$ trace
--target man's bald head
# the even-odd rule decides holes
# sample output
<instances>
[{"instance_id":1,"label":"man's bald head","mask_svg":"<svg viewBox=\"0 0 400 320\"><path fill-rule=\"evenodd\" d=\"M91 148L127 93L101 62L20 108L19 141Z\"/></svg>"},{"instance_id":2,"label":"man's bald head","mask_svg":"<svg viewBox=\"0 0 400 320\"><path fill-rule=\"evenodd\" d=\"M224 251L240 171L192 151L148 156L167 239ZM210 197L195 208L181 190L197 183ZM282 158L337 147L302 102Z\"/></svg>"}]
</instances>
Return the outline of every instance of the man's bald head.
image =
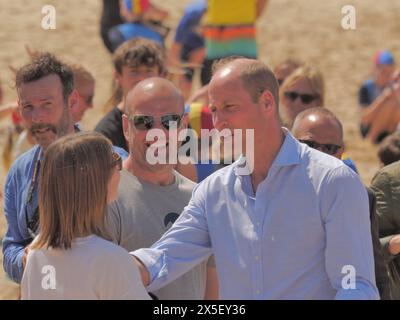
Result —
<instances>
[{"instance_id":1,"label":"man's bald head","mask_svg":"<svg viewBox=\"0 0 400 320\"><path fill-rule=\"evenodd\" d=\"M340 139L342 143L343 139L343 128L341 123L337 117L329 110L325 108L321 107L316 107L307 109L297 115L294 121L292 132L295 137L303 131L303 127L305 124L310 125L314 127L321 127L321 131L325 127L324 131L331 130L336 130Z\"/></svg>"},{"instance_id":2,"label":"man's bald head","mask_svg":"<svg viewBox=\"0 0 400 320\"><path fill-rule=\"evenodd\" d=\"M335 145L340 147L333 153L320 149L319 150L330 154L340 159L344 151L343 142L343 130L342 125L336 116L330 111L322 107L317 107L313 108L307 109L296 116L292 130L293 135L299 140L307 141L323 145Z\"/></svg>"},{"instance_id":3,"label":"man's bald head","mask_svg":"<svg viewBox=\"0 0 400 320\"><path fill-rule=\"evenodd\" d=\"M147 105L152 102L156 104L162 101L169 101L178 107L179 113L183 114L184 110L184 100L182 95L178 88L174 84L167 80L163 78L156 77L152 77L144 80L140 82L131 90L129 92L126 98L125 105L125 111L128 116L134 113L136 109L140 108L140 106L145 104ZM157 109L157 104L153 106Z\"/></svg>"},{"instance_id":4,"label":"man's bald head","mask_svg":"<svg viewBox=\"0 0 400 320\"><path fill-rule=\"evenodd\" d=\"M213 81L222 79L234 81L240 79L244 87L249 93L252 98L253 102L257 102L262 92L266 90L270 91L274 97L275 103L278 107L279 103L279 88L278 83L272 71L263 63L257 60L244 58L234 58L229 57L224 59L219 60L213 69L213 76L210 83L211 85Z\"/></svg>"}]
</instances>

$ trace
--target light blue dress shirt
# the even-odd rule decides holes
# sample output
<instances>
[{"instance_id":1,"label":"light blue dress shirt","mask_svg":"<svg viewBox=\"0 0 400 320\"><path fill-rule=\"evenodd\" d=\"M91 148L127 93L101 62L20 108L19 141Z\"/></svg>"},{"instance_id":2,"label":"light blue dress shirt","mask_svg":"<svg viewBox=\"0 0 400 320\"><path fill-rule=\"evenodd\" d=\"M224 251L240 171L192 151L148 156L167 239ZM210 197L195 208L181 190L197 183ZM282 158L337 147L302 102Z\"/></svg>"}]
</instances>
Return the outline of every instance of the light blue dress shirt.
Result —
<instances>
[{"instance_id":1,"label":"light blue dress shirt","mask_svg":"<svg viewBox=\"0 0 400 320\"><path fill-rule=\"evenodd\" d=\"M379 299L379 294L375 284L374 265L367 193L358 176L341 161L298 142L285 129L285 140L266 177L259 185L254 195L250 175L244 174L239 165L242 159L233 164L214 173L195 188L191 200L182 214L168 232L149 249L140 249L131 253L139 258L149 269L151 280L148 290L153 291L170 282L206 258L209 254L214 253L219 280L221 299Z\"/></svg>"}]
</instances>

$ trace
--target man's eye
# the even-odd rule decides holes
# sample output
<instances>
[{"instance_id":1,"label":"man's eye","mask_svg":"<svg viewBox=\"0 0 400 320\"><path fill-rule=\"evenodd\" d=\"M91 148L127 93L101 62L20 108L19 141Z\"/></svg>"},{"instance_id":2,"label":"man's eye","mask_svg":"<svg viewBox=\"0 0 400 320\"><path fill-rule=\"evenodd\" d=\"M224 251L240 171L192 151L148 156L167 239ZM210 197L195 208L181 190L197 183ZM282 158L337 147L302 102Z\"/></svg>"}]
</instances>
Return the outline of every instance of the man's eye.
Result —
<instances>
[{"instance_id":1,"label":"man's eye","mask_svg":"<svg viewBox=\"0 0 400 320\"><path fill-rule=\"evenodd\" d=\"M23 111L28 111L32 110L33 106L31 105L24 105L23 107Z\"/></svg>"}]
</instances>

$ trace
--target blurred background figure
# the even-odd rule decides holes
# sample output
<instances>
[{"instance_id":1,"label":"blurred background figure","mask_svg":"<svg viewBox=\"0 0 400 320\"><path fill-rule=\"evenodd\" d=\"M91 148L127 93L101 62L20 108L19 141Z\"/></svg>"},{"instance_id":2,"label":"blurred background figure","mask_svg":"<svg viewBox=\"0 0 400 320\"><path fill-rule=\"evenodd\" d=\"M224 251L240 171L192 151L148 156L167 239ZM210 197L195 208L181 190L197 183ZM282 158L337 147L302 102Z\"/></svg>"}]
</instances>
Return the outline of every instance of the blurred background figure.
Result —
<instances>
[{"instance_id":1,"label":"blurred background figure","mask_svg":"<svg viewBox=\"0 0 400 320\"><path fill-rule=\"evenodd\" d=\"M341 160L356 173L358 173L356 166L353 160L344 153L345 149L344 136L342 123L339 120L330 110L322 107L315 107L304 110L296 116L292 130L293 135L301 142L305 143L310 147L333 156Z\"/></svg>"},{"instance_id":2,"label":"blurred background figure","mask_svg":"<svg viewBox=\"0 0 400 320\"><path fill-rule=\"evenodd\" d=\"M169 62L173 67L182 68L183 72L178 79L177 84L181 90L186 101L190 96L192 89L192 83L195 71L201 69L205 55L204 40L200 26L200 22L207 8L207 0L194 0L186 7L183 15L176 29L174 40L169 51Z\"/></svg>"},{"instance_id":3,"label":"blurred background figure","mask_svg":"<svg viewBox=\"0 0 400 320\"><path fill-rule=\"evenodd\" d=\"M310 65L303 65L295 70L283 83L280 89L280 113L284 126L291 130L294 119L298 114L306 109L314 107L323 106L324 104L324 81L322 73L315 67Z\"/></svg>"},{"instance_id":4,"label":"blurred background figure","mask_svg":"<svg viewBox=\"0 0 400 320\"><path fill-rule=\"evenodd\" d=\"M398 131L390 135L385 138L380 145L378 151L378 156L382 166L386 166L392 163L400 160L400 132Z\"/></svg>"},{"instance_id":5,"label":"blurred background figure","mask_svg":"<svg viewBox=\"0 0 400 320\"><path fill-rule=\"evenodd\" d=\"M111 42L110 42L108 33L111 28L115 26L119 25L123 23L120 13L120 7L119 0L103 0L102 12L101 16L100 25L100 31L101 37L105 46L110 53L114 52L113 47Z\"/></svg>"},{"instance_id":6,"label":"blurred background figure","mask_svg":"<svg viewBox=\"0 0 400 320\"><path fill-rule=\"evenodd\" d=\"M121 15L125 20L129 22L144 21L161 21L165 20L168 16L168 12L154 5L151 1L147 0L120 0L120 11Z\"/></svg>"},{"instance_id":7,"label":"blurred background figure","mask_svg":"<svg viewBox=\"0 0 400 320\"><path fill-rule=\"evenodd\" d=\"M169 27L165 26L164 21L168 16L168 12L154 5L148 0L120 0L119 4L120 12L123 22L111 28L108 32L108 38L111 44L112 52L113 52L123 43L128 40L140 37L155 41L164 46L164 41L170 30Z\"/></svg>"},{"instance_id":8,"label":"blurred background figure","mask_svg":"<svg viewBox=\"0 0 400 320\"><path fill-rule=\"evenodd\" d=\"M197 153L190 156L195 160L195 180L192 181L200 182L215 171L220 168L220 166L212 163L211 159L212 153L211 142L211 138L208 144L202 146L201 139L201 129L211 130L214 128L212 120L212 115L210 111L208 106L200 102L195 102L188 105L187 104L185 112L188 114L189 123L189 127L196 132L196 137L190 136L190 139L197 139ZM206 163L201 163L201 156L205 150L207 149L209 153L209 158Z\"/></svg>"},{"instance_id":9,"label":"blurred background figure","mask_svg":"<svg viewBox=\"0 0 400 320\"><path fill-rule=\"evenodd\" d=\"M373 57L373 66L372 77L368 79L364 82L359 90L359 97L358 95L359 105L363 116L369 108L370 109L372 103L383 93L384 89L391 85L395 69L395 59L390 51L385 50L376 52ZM371 128L372 123L375 119L364 119L361 120L360 129L361 135L365 138L368 134ZM376 142L381 142L385 136L387 136L391 132L383 131L377 134L374 138Z\"/></svg>"},{"instance_id":10,"label":"blurred background figure","mask_svg":"<svg viewBox=\"0 0 400 320\"><path fill-rule=\"evenodd\" d=\"M278 82L279 86L281 86L286 78L292 74L296 69L303 65L303 63L297 60L293 59L290 58L283 61L276 65L273 71Z\"/></svg>"},{"instance_id":11,"label":"blurred background figure","mask_svg":"<svg viewBox=\"0 0 400 320\"><path fill-rule=\"evenodd\" d=\"M344 151L343 132L343 128L341 123L333 113L327 109L322 107L314 107L316 108L311 108L299 113L295 119L292 131L293 135L301 142L306 144L310 147L340 159Z\"/></svg>"},{"instance_id":12,"label":"blurred background figure","mask_svg":"<svg viewBox=\"0 0 400 320\"><path fill-rule=\"evenodd\" d=\"M88 109L93 108L93 102L95 91L95 80L92 74L85 68L79 64L72 64L70 66L72 70L74 78L74 87L77 91L79 95L79 101L75 108L71 110L72 117L75 123L79 123L82 119L85 113Z\"/></svg>"},{"instance_id":13,"label":"blurred background figure","mask_svg":"<svg viewBox=\"0 0 400 320\"><path fill-rule=\"evenodd\" d=\"M399 129L400 117L400 70L393 73L390 83L384 88L382 92L372 103L369 107L362 109L361 120L361 127L365 129L366 127L365 137L373 143L380 143L386 136Z\"/></svg>"},{"instance_id":14,"label":"blurred background figure","mask_svg":"<svg viewBox=\"0 0 400 320\"><path fill-rule=\"evenodd\" d=\"M204 21L204 28L205 48L206 48L204 64L201 75L201 82L204 87L211 79L212 64L216 60L234 55L242 56L250 58L258 58L255 23L262 13L269 0L208 0L208 6Z\"/></svg>"}]
</instances>

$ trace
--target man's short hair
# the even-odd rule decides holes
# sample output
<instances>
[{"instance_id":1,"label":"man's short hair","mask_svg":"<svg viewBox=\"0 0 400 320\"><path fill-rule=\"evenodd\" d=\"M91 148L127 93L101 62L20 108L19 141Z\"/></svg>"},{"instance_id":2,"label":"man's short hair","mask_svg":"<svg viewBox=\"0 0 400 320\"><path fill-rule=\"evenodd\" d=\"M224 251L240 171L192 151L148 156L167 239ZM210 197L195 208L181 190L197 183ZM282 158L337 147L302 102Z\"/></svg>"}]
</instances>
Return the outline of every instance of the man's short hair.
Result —
<instances>
[{"instance_id":1,"label":"man's short hair","mask_svg":"<svg viewBox=\"0 0 400 320\"><path fill-rule=\"evenodd\" d=\"M211 72L212 75L215 75L218 70L222 68L222 67L235 60L240 59L246 59L246 57L238 55L232 55L230 56L216 60L212 63Z\"/></svg>"},{"instance_id":2,"label":"man's short hair","mask_svg":"<svg viewBox=\"0 0 400 320\"><path fill-rule=\"evenodd\" d=\"M301 121L308 116L313 114L314 115L319 115L317 116L328 118L334 121L338 128L340 133L341 140L343 140L343 128L342 124L339 119L335 116L335 114L328 109L323 107L314 107L305 110L299 113L296 117L293 124L292 131L295 135L295 133L299 128Z\"/></svg>"},{"instance_id":3,"label":"man's short hair","mask_svg":"<svg viewBox=\"0 0 400 320\"><path fill-rule=\"evenodd\" d=\"M49 75L55 74L59 76L62 86L62 92L65 103L68 99L74 88L73 74L71 68L66 64L57 59L55 56L46 52L41 54L38 58L34 59L29 63L25 65L18 70L16 74L16 86L17 90L24 84L38 80Z\"/></svg>"},{"instance_id":4,"label":"man's short hair","mask_svg":"<svg viewBox=\"0 0 400 320\"><path fill-rule=\"evenodd\" d=\"M240 78L242 81L244 87L249 93L252 99L256 104L261 94L266 90L271 92L275 100L276 106L279 106L279 85L272 71L262 62L257 60L253 60L252 63L247 65L241 72ZM226 65L231 62L238 59L248 59L241 56L230 56L225 58L221 59L214 63L212 69L213 75L219 70Z\"/></svg>"},{"instance_id":5,"label":"man's short hair","mask_svg":"<svg viewBox=\"0 0 400 320\"><path fill-rule=\"evenodd\" d=\"M86 83L95 83L95 80L92 74L83 66L79 64L71 64L70 67L73 73L75 87L78 87L79 84Z\"/></svg>"},{"instance_id":6,"label":"man's short hair","mask_svg":"<svg viewBox=\"0 0 400 320\"><path fill-rule=\"evenodd\" d=\"M138 37L125 42L117 48L113 55L113 62L115 70L120 74L122 73L122 66L133 66L137 67L143 65L149 67L157 66L161 75L164 75L166 73L165 64L165 50L157 43L151 40L146 39Z\"/></svg>"},{"instance_id":7,"label":"man's short hair","mask_svg":"<svg viewBox=\"0 0 400 320\"><path fill-rule=\"evenodd\" d=\"M382 142L379 148L378 152L378 156L382 164L385 166L397 161L400 160L400 132L394 132L394 133L386 137Z\"/></svg>"}]
</instances>

